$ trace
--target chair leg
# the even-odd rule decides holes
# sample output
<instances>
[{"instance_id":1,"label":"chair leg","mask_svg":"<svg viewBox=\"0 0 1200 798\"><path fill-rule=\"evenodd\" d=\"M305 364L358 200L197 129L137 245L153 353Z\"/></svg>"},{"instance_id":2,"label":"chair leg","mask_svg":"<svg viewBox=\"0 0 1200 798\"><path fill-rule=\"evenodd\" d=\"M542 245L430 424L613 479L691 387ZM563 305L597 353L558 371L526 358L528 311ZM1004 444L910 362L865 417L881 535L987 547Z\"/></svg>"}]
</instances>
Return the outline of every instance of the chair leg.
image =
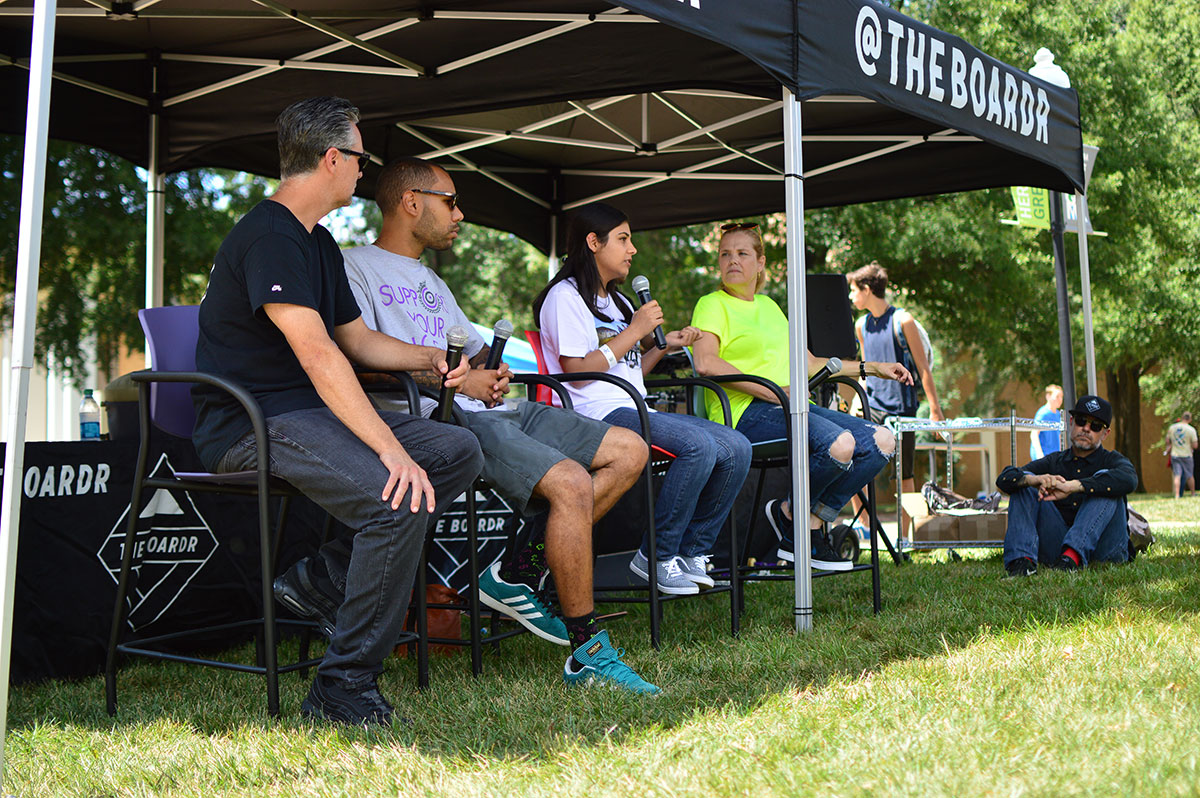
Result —
<instances>
[{"instance_id":1,"label":"chair leg","mask_svg":"<svg viewBox=\"0 0 1200 798\"><path fill-rule=\"evenodd\" d=\"M655 509L651 471L648 458L645 468L646 484L646 500L649 546L649 554L647 568L648 575L651 639L652 647L656 650L660 650L660 628L662 608L657 583L657 539L656 528L654 519Z\"/></svg>"},{"instance_id":2,"label":"chair leg","mask_svg":"<svg viewBox=\"0 0 1200 798\"><path fill-rule=\"evenodd\" d=\"M273 591L272 587L274 555L272 543L274 538L270 521L269 495L259 494L258 499L259 510L260 556L262 594L263 632L263 654L265 673L267 682L268 712L271 717L279 717L279 697L277 651L277 634ZM287 496L281 501L280 518L286 518Z\"/></svg>"},{"instance_id":3,"label":"chair leg","mask_svg":"<svg viewBox=\"0 0 1200 798\"><path fill-rule=\"evenodd\" d=\"M732 572L737 583L738 605L739 615L745 611L745 601L744 584L746 580L743 574L744 564L746 560L746 551L752 540L758 518L757 514L759 505L761 501L765 483L766 473L765 469L760 468L755 494L751 508L751 518L746 535L738 553L737 565Z\"/></svg>"},{"instance_id":4,"label":"chair leg","mask_svg":"<svg viewBox=\"0 0 1200 798\"><path fill-rule=\"evenodd\" d=\"M482 674L482 644L479 592L478 536L475 494L475 484L467 487L466 511L468 550L468 600L472 673L476 678Z\"/></svg>"},{"instance_id":5,"label":"chair leg","mask_svg":"<svg viewBox=\"0 0 1200 798\"><path fill-rule=\"evenodd\" d=\"M130 577L138 516L143 490L143 482L149 453L144 443L140 448L134 475L133 488L125 537L122 547L122 563L118 581L105 668L106 710L110 716L115 715L117 707L116 682L115 677L117 648L125 621L126 599L130 585Z\"/></svg>"},{"instance_id":6,"label":"chair leg","mask_svg":"<svg viewBox=\"0 0 1200 798\"><path fill-rule=\"evenodd\" d=\"M739 581L736 576L738 565L737 557L738 549L736 527L732 507L728 519L730 544L729 548L730 564L730 610L731 636L737 638L740 633L740 600Z\"/></svg>"},{"instance_id":7,"label":"chair leg","mask_svg":"<svg viewBox=\"0 0 1200 798\"><path fill-rule=\"evenodd\" d=\"M873 609L875 615L879 614L882 608L881 595L881 579L879 549L878 545L879 529L879 523L877 513L875 485L871 481L867 487L867 499L866 504L871 541L871 563L872 575Z\"/></svg>"},{"instance_id":8,"label":"chair leg","mask_svg":"<svg viewBox=\"0 0 1200 798\"><path fill-rule=\"evenodd\" d=\"M417 634L417 654L418 688L422 690L429 689L429 644L427 606L427 591L428 549L433 533L432 528L426 536L426 544L422 549L415 589L416 601L416 610L415 627Z\"/></svg>"}]
</instances>

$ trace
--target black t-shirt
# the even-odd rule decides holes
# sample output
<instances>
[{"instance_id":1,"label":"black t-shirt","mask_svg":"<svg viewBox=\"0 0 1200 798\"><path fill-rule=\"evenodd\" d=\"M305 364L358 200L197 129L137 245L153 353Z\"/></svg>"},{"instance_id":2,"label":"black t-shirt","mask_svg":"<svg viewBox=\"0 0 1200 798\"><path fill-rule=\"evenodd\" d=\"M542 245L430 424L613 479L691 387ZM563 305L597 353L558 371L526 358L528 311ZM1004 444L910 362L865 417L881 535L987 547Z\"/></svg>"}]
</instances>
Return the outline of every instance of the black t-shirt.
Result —
<instances>
[{"instance_id":1,"label":"black t-shirt","mask_svg":"<svg viewBox=\"0 0 1200 798\"><path fill-rule=\"evenodd\" d=\"M263 201L242 218L222 242L212 268L208 289L200 306L196 360L198 370L225 377L252 392L267 417L324 405L282 332L269 319L262 308L267 303L295 304L318 310L331 337L334 328L362 315L349 287L339 246L325 228L317 224L310 234L288 208L273 200ZM203 463L213 469L229 448L253 428L241 406L227 393L199 384L192 389L197 418L192 438Z\"/></svg>"}]
</instances>

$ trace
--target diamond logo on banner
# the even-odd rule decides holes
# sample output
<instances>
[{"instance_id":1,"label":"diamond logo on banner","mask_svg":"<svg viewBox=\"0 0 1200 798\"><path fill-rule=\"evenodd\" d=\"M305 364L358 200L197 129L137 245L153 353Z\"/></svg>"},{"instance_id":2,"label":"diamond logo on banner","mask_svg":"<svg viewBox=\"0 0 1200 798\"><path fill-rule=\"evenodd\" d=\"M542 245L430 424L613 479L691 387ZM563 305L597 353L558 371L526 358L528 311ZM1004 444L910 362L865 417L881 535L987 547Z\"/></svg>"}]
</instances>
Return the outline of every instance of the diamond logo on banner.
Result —
<instances>
[{"instance_id":1,"label":"diamond logo on banner","mask_svg":"<svg viewBox=\"0 0 1200 798\"><path fill-rule=\"evenodd\" d=\"M434 548L430 551L429 569L443 584L462 590L467 586L466 576L461 572L469 561L467 530L466 493L459 495L437 522L433 538ZM495 491L488 489L486 493L475 491L476 509L478 563L481 571L487 568L503 554L511 524L516 523L514 534L519 534L525 525L525 519L515 513L511 506Z\"/></svg>"},{"instance_id":2,"label":"diamond logo on banner","mask_svg":"<svg viewBox=\"0 0 1200 798\"><path fill-rule=\"evenodd\" d=\"M142 506L138 510L137 530L135 535L131 578L136 579L129 597L128 623L134 631L154 623L170 608L213 555L218 545L214 534L186 491L160 488L143 496ZM127 506L112 528L97 555L115 582L119 579L127 523L132 507ZM175 473L164 453L154 468L153 477L171 478Z\"/></svg>"}]
</instances>

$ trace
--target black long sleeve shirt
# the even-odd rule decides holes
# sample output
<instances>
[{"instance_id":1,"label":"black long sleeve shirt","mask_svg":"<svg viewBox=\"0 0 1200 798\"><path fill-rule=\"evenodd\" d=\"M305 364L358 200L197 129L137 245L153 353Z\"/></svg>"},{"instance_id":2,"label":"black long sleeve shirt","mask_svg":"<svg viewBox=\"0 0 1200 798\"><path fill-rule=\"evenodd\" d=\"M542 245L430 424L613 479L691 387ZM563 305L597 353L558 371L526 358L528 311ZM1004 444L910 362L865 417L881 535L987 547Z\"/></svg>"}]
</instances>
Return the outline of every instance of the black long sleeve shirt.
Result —
<instances>
[{"instance_id":1,"label":"black long sleeve shirt","mask_svg":"<svg viewBox=\"0 0 1200 798\"><path fill-rule=\"evenodd\" d=\"M1056 474L1068 480L1078 480L1084 489L1054 503L1068 526L1073 523L1079 507L1086 498L1093 496L1122 497L1133 491L1137 485L1137 475L1130 461L1123 455L1114 451L1098 448L1086 457L1076 456L1071 447L1063 450L1049 454L1020 468L1008 466L1001 472L996 481L997 488L1007 494L1023 489L1036 489L1031 487L1021 488L1020 483L1025 473L1041 474Z\"/></svg>"}]
</instances>

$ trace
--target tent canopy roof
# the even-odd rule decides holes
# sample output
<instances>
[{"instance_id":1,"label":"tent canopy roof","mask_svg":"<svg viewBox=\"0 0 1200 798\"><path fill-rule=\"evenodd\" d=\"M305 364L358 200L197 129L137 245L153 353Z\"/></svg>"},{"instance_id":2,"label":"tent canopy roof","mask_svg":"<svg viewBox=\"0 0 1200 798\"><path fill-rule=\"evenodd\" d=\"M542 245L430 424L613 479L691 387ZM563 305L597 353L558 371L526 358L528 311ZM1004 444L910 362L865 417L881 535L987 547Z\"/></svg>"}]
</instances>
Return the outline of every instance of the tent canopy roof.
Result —
<instances>
[{"instance_id":1,"label":"tent canopy roof","mask_svg":"<svg viewBox=\"0 0 1200 798\"><path fill-rule=\"evenodd\" d=\"M470 219L515 233L546 250L552 214L604 196L628 212L638 227L659 227L783 209L782 84L803 99L805 201L813 207L1017 184L1070 190L1083 182L1075 93L1050 86L984 55L960 40L910 20L871 0L756 0L752 19L742 5L694 0L635 0L618 7L600 0L290 0L286 8L273 0L139 0L131 3L61 0L57 20L50 136L100 147L144 166L149 164L151 114L160 117L159 170L172 171L208 166L277 175L273 120L281 108L302 97L338 93L361 107L364 146L381 161L409 153L431 156L453 172ZM0 81L5 113L0 129L19 134L24 115L31 7L0 5ZM376 169L368 168L359 192L371 197Z\"/></svg>"}]
</instances>

